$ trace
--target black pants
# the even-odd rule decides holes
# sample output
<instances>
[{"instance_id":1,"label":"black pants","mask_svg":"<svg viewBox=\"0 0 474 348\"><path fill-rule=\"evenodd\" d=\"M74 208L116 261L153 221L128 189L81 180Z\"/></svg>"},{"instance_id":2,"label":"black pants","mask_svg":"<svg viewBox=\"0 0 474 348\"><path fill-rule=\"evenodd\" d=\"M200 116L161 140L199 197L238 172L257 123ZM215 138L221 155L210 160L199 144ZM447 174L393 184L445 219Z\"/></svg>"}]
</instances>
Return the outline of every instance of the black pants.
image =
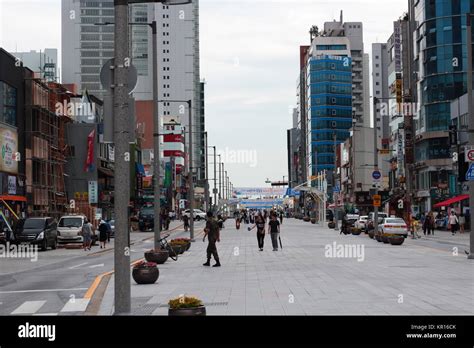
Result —
<instances>
[{"instance_id":1,"label":"black pants","mask_svg":"<svg viewBox=\"0 0 474 348\"><path fill-rule=\"evenodd\" d=\"M264 231L263 233L259 231L257 231L257 235L258 245L259 249L263 249L264 245L264 241L265 235Z\"/></svg>"},{"instance_id":2,"label":"black pants","mask_svg":"<svg viewBox=\"0 0 474 348\"><path fill-rule=\"evenodd\" d=\"M210 260L211 258L212 255L217 263L219 260L219 258L216 245L216 240L214 239L208 239L207 255L207 259Z\"/></svg>"}]
</instances>

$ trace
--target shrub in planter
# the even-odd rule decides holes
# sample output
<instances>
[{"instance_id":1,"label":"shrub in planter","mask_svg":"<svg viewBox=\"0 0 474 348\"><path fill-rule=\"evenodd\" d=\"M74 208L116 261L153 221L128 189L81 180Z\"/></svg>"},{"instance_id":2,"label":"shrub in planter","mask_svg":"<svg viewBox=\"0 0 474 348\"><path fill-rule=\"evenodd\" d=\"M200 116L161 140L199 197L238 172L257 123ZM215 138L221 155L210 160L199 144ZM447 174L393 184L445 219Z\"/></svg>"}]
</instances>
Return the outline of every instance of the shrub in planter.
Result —
<instances>
[{"instance_id":1,"label":"shrub in planter","mask_svg":"<svg viewBox=\"0 0 474 348\"><path fill-rule=\"evenodd\" d=\"M352 234L355 235L360 235L362 231L361 230L356 228L352 228Z\"/></svg>"},{"instance_id":2,"label":"shrub in planter","mask_svg":"<svg viewBox=\"0 0 474 348\"><path fill-rule=\"evenodd\" d=\"M133 278L137 284L154 284L158 280L159 276L159 271L156 263L152 262L147 262L143 261L133 266L132 274Z\"/></svg>"},{"instance_id":3,"label":"shrub in planter","mask_svg":"<svg viewBox=\"0 0 474 348\"><path fill-rule=\"evenodd\" d=\"M162 264L166 262L169 256L169 252L170 251L161 249L153 250L154 249L147 251L144 255L145 259L149 262L153 262L157 264Z\"/></svg>"},{"instance_id":4,"label":"shrub in planter","mask_svg":"<svg viewBox=\"0 0 474 348\"><path fill-rule=\"evenodd\" d=\"M191 240L187 238L179 238L172 240L172 243L175 244L180 245L184 247L185 251L189 250L189 249L191 245Z\"/></svg>"},{"instance_id":5,"label":"shrub in planter","mask_svg":"<svg viewBox=\"0 0 474 348\"><path fill-rule=\"evenodd\" d=\"M393 235L394 236L389 236L388 239L391 245L402 245L404 242L405 238L403 236L399 236Z\"/></svg>"},{"instance_id":6,"label":"shrub in planter","mask_svg":"<svg viewBox=\"0 0 474 348\"><path fill-rule=\"evenodd\" d=\"M169 307L168 316L206 316L206 309L201 300L194 297L181 296L175 299L169 300Z\"/></svg>"}]
</instances>

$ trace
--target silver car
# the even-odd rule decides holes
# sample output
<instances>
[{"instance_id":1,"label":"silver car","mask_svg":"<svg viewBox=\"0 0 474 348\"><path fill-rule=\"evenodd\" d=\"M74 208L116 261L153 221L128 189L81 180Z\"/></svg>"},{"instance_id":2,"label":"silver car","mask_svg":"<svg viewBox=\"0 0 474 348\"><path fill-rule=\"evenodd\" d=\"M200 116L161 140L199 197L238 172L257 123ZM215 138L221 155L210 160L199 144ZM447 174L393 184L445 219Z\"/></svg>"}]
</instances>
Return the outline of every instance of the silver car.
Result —
<instances>
[{"instance_id":1,"label":"silver car","mask_svg":"<svg viewBox=\"0 0 474 348\"><path fill-rule=\"evenodd\" d=\"M392 235L398 235L403 236L407 239L408 233L408 227L405 221L401 218L396 218L392 217L390 218L384 218L382 222L379 226L379 235L381 236Z\"/></svg>"}]
</instances>

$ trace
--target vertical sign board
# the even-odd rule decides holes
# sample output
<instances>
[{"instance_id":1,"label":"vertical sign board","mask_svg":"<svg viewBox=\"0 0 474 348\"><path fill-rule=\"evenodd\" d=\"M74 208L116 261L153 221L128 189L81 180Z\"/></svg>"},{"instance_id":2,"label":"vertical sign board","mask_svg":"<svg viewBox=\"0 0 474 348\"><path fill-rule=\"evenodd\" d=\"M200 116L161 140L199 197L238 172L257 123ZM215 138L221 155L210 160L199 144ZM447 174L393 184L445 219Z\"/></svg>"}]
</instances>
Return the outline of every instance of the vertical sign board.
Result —
<instances>
[{"instance_id":1,"label":"vertical sign board","mask_svg":"<svg viewBox=\"0 0 474 348\"><path fill-rule=\"evenodd\" d=\"M89 204L97 204L98 202L98 185L97 181L89 181L88 186L89 189L88 194L89 200Z\"/></svg>"}]
</instances>

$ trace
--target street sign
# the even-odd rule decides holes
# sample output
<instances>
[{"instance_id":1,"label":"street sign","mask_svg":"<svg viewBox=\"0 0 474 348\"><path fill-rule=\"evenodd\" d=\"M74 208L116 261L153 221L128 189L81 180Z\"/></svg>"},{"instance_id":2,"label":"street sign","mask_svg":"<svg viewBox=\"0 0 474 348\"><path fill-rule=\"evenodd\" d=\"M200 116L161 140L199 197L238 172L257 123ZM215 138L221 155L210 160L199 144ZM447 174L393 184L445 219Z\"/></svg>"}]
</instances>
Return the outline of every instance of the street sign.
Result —
<instances>
[{"instance_id":1,"label":"street sign","mask_svg":"<svg viewBox=\"0 0 474 348\"><path fill-rule=\"evenodd\" d=\"M469 168L466 174L466 180L469 181L474 181L474 163L472 163Z\"/></svg>"},{"instance_id":2,"label":"street sign","mask_svg":"<svg viewBox=\"0 0 474 348\"><path fill-rule=\"evenodd\" d=\"M465 151L465 161L468 162L474 162L474 148L466 148Z\"/></svg>"},{"instance_id":3,"label":"street sign","mask_svg":"<svg viewBox=\"0 0 474 348\"><path fill-rule=\"evenodd\" d=\"M382 176L380 171L374 171L372 174L373 179L376 180L380 180Z\"/></svg>"},{"instance_id":4,"label":"street sign","mask_svg":"<svg viewBox=\"0 0 474 348\"><path fill-rule=\"evenodd\" d=\"M114 72L113 68L114 62L114 57L105 62L101 69L100 74L100 80L103 87L107 90L111 91L113 90L112 86L112 82L114 77ZM128 80L127 89L130 95L137 85L138 80L138 76L136 68L131 64L128 68Z\"/></svg>"},{"instance_id":5,"label":"street sign","mask_svg":"<svg viewBox=\"0 0 474 348\"><path fill-rule=\"evenodd\" d=\"M374 195L373 198L373 203L374 207L381 207L381 197L382 199L381 195Z\"/></svg>"}]
</instances>

